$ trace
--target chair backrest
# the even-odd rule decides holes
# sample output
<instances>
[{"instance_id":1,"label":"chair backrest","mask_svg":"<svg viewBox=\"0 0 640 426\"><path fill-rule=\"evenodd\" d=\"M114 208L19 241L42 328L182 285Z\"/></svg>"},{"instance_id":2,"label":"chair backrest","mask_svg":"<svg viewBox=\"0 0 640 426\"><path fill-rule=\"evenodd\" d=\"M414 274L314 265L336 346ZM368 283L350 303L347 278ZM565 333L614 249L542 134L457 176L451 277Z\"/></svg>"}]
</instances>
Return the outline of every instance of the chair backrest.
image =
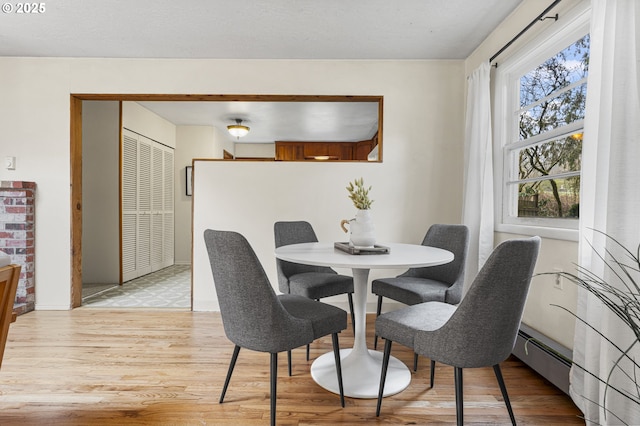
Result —
<instances>
[{"instance_id":1,"label":"chair backrest","mask_svg":"<svg viewBox=\"0 0 640 426\"><path fill-rule=\"evenodd\" d=\"M279 221L274 224L275 247L277 248L286 245L313 242L318 242L317 237L310 223L303 221ZM282 293L289 293L289 277L297 274L313 272L332 273L337 273L332 269L327 267L299 264L276 259L279 288Z\"/></svg>"},{"instance_id":2,"label":"chair backrest","mask_svg":"<svg viewBox=\"0 0 640 426\"><path fill-rule=\"evenodd\" d=\"M454 254L454 260L447 264L431 267L410 269L401 276L410 276L431 279L446 283L450 286L446 293L445 298L445 303L455 304L459 303L462 297L462 293L464 282L464 274L469 243L469 233L468 229L465 225L447 224L434 224L428 230L423 240L422 245L440 248L450 251Z\"/></svg>"},{"instance_id":3,"label":"chair backrest","mask_svg":"<svg viewBox=\"0 0 640 426\"><path fill-rule=\"evenodd\" d=\"M415 346L418 353L425 350L434 355L434 360L458 367L478 367L495 365L507 358L513 349L516 339L532 276L539 251L540 237L507 240L496 247L472 283L466 295L450 319L430 337L427 349L421 335L425 332L420 332L416 335Z\"/></svg>"},{"instance_id":4,"label":"chair backrest","mask_svg":"<svg viewBox=\"0 0 640 426\"><path fill-rule=\"evenodd\" d=\"M284 308L278 299L258 258L247 240L238 232L208 230L204 231L204 238L211 265L214 282L224 328L227 337L238 346L258 351L269 352L279 352L297 346L289 346L300 340L313 341L313 332L310 322L293 317Z\"/></svg>"},{"instance_id":5,"label":"chair backrest","mask_svg":"<svg viewBox=\"0 0 640 426\"><path fill-rule=\"evenodd\" d=\"M12 321L13 308L21 269L21 265L9 265L0 268L0 355L0 367L2 362L10 324Z\"/></svg>"}]
</instances>

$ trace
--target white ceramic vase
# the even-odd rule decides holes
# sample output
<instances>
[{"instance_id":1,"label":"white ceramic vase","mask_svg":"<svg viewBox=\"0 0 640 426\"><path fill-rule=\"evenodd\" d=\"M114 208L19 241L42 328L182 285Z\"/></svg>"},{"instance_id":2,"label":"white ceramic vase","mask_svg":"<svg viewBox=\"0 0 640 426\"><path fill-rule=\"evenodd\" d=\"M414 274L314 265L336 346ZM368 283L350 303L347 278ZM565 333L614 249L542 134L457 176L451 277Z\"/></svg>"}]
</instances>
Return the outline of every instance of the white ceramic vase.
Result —
<instances>
[{"instance_id":1,"label":"white ceramic vase","mask_svg":"<svg viewBox=\"0 0 640 426\"><path fill-rule=\"evenodd\" d=\"M371 247L375 245L376 240L374 223L372 219L372 215L370 210L358 210L354 219L349 220L350 244L354 246L365 247Z\"/></svg>"}]
</instances>

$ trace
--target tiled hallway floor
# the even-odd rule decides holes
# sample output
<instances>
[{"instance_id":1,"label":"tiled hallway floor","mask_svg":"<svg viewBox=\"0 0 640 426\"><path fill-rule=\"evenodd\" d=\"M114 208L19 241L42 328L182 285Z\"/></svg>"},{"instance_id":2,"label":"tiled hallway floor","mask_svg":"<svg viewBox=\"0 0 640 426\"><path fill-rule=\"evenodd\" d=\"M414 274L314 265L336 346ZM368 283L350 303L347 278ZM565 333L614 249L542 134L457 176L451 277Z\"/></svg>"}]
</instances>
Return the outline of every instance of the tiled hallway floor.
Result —
<instances>
[{"instance_id":1,"label":"tiled hallway floor","mask_svg":"<svg viewBox=\"0 0 640 426\"><path fill-rule=\"evenodd\" d=\"M122 286L104 285L89 285L83 288L83 306L100 308L104 307L141 308L191 308L191 302L190 265L174 265L156 272L125 282Z\"/></svg>"}]
</instances>

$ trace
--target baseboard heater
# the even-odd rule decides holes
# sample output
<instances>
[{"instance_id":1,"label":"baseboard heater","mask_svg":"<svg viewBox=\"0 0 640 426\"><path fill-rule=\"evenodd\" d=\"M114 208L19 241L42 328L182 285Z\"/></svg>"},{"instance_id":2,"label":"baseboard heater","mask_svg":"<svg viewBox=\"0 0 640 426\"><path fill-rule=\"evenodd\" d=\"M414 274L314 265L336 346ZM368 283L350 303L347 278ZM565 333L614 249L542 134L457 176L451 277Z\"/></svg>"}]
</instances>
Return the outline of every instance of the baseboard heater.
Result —
<instances>
[{"instance_id":1,"label":"baseboard heater","mask_svg":"<svg viewBox=\"0 0 640 426\"><path fill-rule=\"evenodd\" d=\"M521 324L514 349L512 353L518 358L531 368L565 393L569 395L569 374L571 365L572 351L557 342L525 325Z\"/></svg>"}]
</instances>

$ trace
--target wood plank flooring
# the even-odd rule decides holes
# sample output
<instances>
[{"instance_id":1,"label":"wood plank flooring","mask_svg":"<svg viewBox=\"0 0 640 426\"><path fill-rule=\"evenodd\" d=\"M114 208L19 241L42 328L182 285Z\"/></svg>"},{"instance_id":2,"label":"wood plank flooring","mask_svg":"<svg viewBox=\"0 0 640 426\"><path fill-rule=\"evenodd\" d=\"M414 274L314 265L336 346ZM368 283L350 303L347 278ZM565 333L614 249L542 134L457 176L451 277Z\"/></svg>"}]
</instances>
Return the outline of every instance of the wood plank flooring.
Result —
<instances>
[{"instance_id":1,"label":"wood plank flooring","mask_svg":"<svg viewBox=\"0 0 640 426\"><path fill-rule=\"evenodd\" d=\"M265 425L269 423L269 355L242 349L223 405L218 402L233 347L225 337L219 314L178 310L112 310L79 308L71 311L36 311L20 316L11 326L6 350L0 372L0 425ZM435 388L428 389L429 361L423 358L409 388L401 393L383 400L381 417L375 417L375 400L346 398L346 408L340 408L339 397L322 389L314 383L309 374L310 362L305 361L304 348L293 351L293 377L287 377L286 354L279 356L277 418L279 425L456 424L452 367L437 365ZM577 409L569 398L515 358L511 358L501 365L518 425L555 425L584 424ZM491 368L464 370L465 424L511 424ZM311 345L311 359L331 350L331 338L324 338ZM392 354L412 367L412 351L396 344ZM350 327L340 335L340 347L350 347L354 336ZM368 318L368 342L372 342L373 318L372 314Z\"/></svg>"}]
</instances>

